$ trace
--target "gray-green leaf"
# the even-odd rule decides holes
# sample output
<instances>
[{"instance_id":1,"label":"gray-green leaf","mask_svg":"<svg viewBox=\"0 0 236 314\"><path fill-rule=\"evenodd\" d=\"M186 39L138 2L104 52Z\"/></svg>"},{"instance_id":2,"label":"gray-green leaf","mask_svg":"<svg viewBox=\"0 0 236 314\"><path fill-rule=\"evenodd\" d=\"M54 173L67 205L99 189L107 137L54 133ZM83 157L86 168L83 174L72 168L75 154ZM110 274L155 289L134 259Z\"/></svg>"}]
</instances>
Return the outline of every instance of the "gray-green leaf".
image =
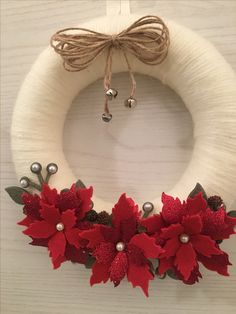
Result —
<instances>
[{"instance_id":1,"label":"gray-green leaf","mask_svg":"<svg viewBox=\"0 0 236 314\"><path fill-rule=\"evenodd\" d=\"M85 184L80 180L78 180L75 185L77 189L80 188L86 188Z\"/></svg>"},{"instance_id":2,"label":"gray-green leaf","mask_svg":"<svg viewBox=\"0 0 236 314\"><path fill-rule=\"evenodd\" d=\"M234 210L230 211L226 214L231 217L236 218L236 211Z\"/></svg>"},{"instance_id":3,"label":"gray-green leaf","mask_svg":"<svg viewBox=\"0 0 236 314\"><path fill-rule=\"evenodd\" d=\"M88 269L92 268L93 265L96 260L94 257L89 255L85 264L85 267Z\"/></svg>"},{"instance_id":4,"label":"gray-green leaf","mask_svg":"<svg viewBox=\"0 0 236 314\"><path fill-rule=\"evenodd\" d=\"M29 192L24 189L17 186L10 186L12 187L8 187L5 189L6 191L14 202L18 204L22 205L24 204L22 198L22 194L24 193L28 193L29 195Z\"/></svg>"},{"instance_id":5,"label":"gray-green leaf","mask_svg":"<svg viewBox=\"0 0 236 314\"><path fill-rule=\"evenodd\" d=\"M207 200L207 195L204 189L201 184L197 183L195 187L191 192L188 197L189 198L194 198L194 196L201 192L202 192L202 195L205 200Z\"/></svg>"},{"instance_id":6,"label":"gray-green leaf","mask_svg":"<svg viewBox=\"0 0 236 314\"><path fill-rule=\"evenodd\" d=\"M172 269L168 269L170 270L166 270L168 271L166 272L169 277L175 280L179 280L179 278L177 277Z\"/></svg>"}]
</instances>

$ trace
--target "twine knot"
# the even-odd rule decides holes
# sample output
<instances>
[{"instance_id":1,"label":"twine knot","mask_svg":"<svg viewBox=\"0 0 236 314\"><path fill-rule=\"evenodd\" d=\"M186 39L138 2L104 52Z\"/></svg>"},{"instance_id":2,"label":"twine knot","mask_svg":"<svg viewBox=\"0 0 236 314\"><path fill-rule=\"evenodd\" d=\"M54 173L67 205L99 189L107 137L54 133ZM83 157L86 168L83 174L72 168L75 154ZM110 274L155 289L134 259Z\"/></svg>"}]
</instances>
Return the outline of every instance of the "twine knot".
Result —
<instances>
[{"instance_id":1,"label":"twine knot","mask_svg":"<svg viewBox=\"0 0 236 314\"><path fill-rule=\"evenodd\" d=\"M169 32L167 26L158 16L148 15L139 19L124 30L117 34L110 35L101 33L84 28L68 28L60 30L51 37L51 45L58 54L62 57L64 68L68 71L76 72L87 68L98 56L107 51L104 79L104 90L106 91L110 88L112 73L112 59L113 49L120 49L124 56L131 79L132 85L130 96L133 99L136 89L136 83L127 55L129 53L145 64L150 65L156 65L161 63L167 56L169 44ZM107 96L105 102L105 112L109 113Z\"/></svg>"}]
</instances>

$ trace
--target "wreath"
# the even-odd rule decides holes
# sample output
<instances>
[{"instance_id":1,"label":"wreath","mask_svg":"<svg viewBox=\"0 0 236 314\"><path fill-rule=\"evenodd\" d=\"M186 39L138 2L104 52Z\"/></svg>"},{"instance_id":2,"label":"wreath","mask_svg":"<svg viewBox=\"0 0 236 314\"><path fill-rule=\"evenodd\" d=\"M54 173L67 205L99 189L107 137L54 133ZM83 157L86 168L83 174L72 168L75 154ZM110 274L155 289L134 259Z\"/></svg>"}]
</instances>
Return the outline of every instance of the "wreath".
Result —
<instances>
[{"instance_id":1,"label":"wreath","mask_svg":"<svg viewBox=\"0 0 236 314\"><path fill-rule=\"evenodd\" d=\"M149 282L155 278L163 279L167 276L187 284L194 284L202 277L199 266L200 263L206 268L221 275L228 276L229 256L221 249L221 243L235 233L236 219L236 211L226 212L226 206L220 195L208 196L201 184L197 183L195 187L184 201L167 194L163 193L161 198L163 206L158 213L151 214L156 206L151 202L144 203L141 210L132 198L122 194L110 213L106 207L99 212L92 200L93 188L85 186L80 179L69 187L58 190L54 185L49 184L51 177L57 173L58 167L56 163L49 163L44 170L40 162L33 162L30 167L30 172L38 177L38 183L29 176L21 177L20 182L21 187L16 186L5 188L9 195L17 203L23 205L23 213L26 217L17 224L25 227L24 234L31 238L30 245L47 247L54 269L58 268L66 261L82 264L92 269L90 285L112 281L115 287L126 277L133 287L139 286L147 297ZM116 48L121 51L130 75L132 86L130 96L125 102L125 107L132 108L137 104L135 97L136 83L130 61L128 56L132 55L148 66L152 66L162 63L167 57L170 41L168 28L162 20L155 16L146 16L139 19L117 35L107 35L84 28L63 29L52 36L51 44L55 51L63 58L64 72L68 74L65 70L75 72L85 70L106 51L104 84L105 98L104 112L102 118L104 122L110 122L112 118L108 103L117 96L117 91L111 87L113 53ZM23 134L19 133L15 140L22 139ZM19 111L16 107L15 118L19 118ZM40 69L36 65L36 72L40 74ZM20 97L25 94L24 89Z\"/></svg>"}]
</instances>

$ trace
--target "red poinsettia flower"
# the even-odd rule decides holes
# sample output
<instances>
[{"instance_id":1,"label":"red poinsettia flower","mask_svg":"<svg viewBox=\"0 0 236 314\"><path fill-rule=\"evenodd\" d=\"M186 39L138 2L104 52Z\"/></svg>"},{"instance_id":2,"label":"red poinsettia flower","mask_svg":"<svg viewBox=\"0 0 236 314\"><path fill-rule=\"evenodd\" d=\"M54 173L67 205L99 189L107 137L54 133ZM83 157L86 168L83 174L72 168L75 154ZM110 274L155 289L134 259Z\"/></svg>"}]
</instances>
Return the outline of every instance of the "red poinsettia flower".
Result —
<instances>
[{"instance_id":1,"label":"red poinsettia flower","mask_svg":"<svg viewBox=\"0 0 236 314\"><path fill-rule=\"evenodd\" d=\"M86 248L86 242L79 237L79 231L89 229L92 225L88 222L82 221L87 213L91 208L92 188L76 189L75 184L69 190L61 191L59 194L56 189L52 189L46 184L44 184L40 195L32 195L27 193L23 194L22 199L24 203L24 207L23 211L26 215L26 218L25 218L17 224L23 225L29 227L23 232L32 238L32 242L29 244L48 247L54 268L58 268L62 262L69 260L73 262L84 263L88 257L88 251ZM58 230L56 226L60 229L60 223L63 230Z\"/></svg>"},{"instance_id":2,"label":"red poinsettia flower","mask_svg":"<svg viewBox=\"0 0 236 314\"><path fill-rule=\"evenodd\" d=\"M74 183L69 190L63 190L59 193L55 188L51 189L49 185L44 184L40 195L36 194L33 195L28 193L23 193L22 198L24 205L23 211L26 216L23 220L18 223L20 225L27 226L35 220L40 220L40 212L41 202L45 203L49 205L53 205L59 209L61 213L62 212L68 209L75 209L75 214L77 218L76 224L79 225L80 221L84 218L86 214L91 208L91 200L93 192L92 187L88 188L79 188L77 189Z\"/></svg>"},{"instance_id":3,"label":"red poinsettia flower","mask_svg":"<svg viewBox=\"0 0 236 314\"><path fill-rule=\"evenodd\" d=\"M220 249L215 240L225 239L234 233L234 227L236 223L235 219L227 216L225 211L222 207L217 211L212 211L209 207L201 192L192 198L188 198L187 201L182 203L178 198L174 198L163 193L162 197L163 207L160 215L155 215L149 218L142 220L141 224L147 229L147 233L156 237L156 243L160 244L165 251L161 256L158 271L161 274L165 273L168 269L172 269L178 278L189 284L196 282L201 275L199 271L198 260L207 268L218 272L223 275L228 275L227 268L230 263L228 259L228 255Z\"/></svg>"},{"instance_id":4,"label":"red poinsettia flower","mask_svg":"<svg viewBox=\"0 0 236 314\"><path fill-rule=\"evenodd\" d=\"M60 214L59 210L53 205L49 205L43 204L40 210L40 213L42 220L34 221L23 233L35 239L48 239L48 247L53 263L55 263L59 258L63 258L65 254L65 249L67 243L76 247L79 248L79 232L78 228L75 228L76 221L75 210L71 210L69 209Z\"/></svg>"},{"instance_id":5,"label":"red poinsettia flower","mask_svg":"<svg viewBox=\"0 0 236 314\"><path fill-rule=\"evenodd\" d=\"M148 296L148 288L149 280L152 280L154 277L150 270L150 264L147 258L157 258L163 251L160 246L155 244L155 239L144 233L138 233L138 222L140 218L140 212L132 199L123 194L120 198L118 202L114 207L112 211L112 226L96 225L91 229L81 233L80 236L89 241L87 246L93 250L93 255L96 259L92 269L92 275L90 281L91 285L102 282L107 282L109 278L114 284L116 287L120 282L127 274L128 281L130 281L134 287L139 286L141 287L146 296Z\"/></svg>"}]
</instances>

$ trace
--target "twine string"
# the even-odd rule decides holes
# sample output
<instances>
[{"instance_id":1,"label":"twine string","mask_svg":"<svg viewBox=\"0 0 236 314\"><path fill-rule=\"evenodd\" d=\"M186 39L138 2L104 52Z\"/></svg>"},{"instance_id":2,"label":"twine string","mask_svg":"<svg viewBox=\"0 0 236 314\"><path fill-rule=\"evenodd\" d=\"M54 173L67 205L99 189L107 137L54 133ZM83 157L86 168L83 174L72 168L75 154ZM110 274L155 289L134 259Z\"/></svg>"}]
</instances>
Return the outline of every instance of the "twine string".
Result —
<instances>
[{"instance_id":1,"label":"twine string","mask_svg":"<svg viewBox=\"0 0 236 314\"><path fill-rule=\"evenodd\" d=\"M169 44L169 32L167 27L163 21L158 16L148 15L139 19L133 23L126 29L115 35L108 35L84 28L67 28L57 31L51 38L50 44L58 54L62 57L64 68L68 71L74 72L84 70L98 57L107 49L107 53L103 83L105 92L111 87L113 53L114 49L118 49L122 51L131 80L131 88L130 97L134 97L136 90L136 83L132 69L127 55L129 54L134 56L143 63L149 65L156 65L161 63L167 56ZM106 96L104 111L109 114L108 99Z\"/></svg>"}]
</instances>

